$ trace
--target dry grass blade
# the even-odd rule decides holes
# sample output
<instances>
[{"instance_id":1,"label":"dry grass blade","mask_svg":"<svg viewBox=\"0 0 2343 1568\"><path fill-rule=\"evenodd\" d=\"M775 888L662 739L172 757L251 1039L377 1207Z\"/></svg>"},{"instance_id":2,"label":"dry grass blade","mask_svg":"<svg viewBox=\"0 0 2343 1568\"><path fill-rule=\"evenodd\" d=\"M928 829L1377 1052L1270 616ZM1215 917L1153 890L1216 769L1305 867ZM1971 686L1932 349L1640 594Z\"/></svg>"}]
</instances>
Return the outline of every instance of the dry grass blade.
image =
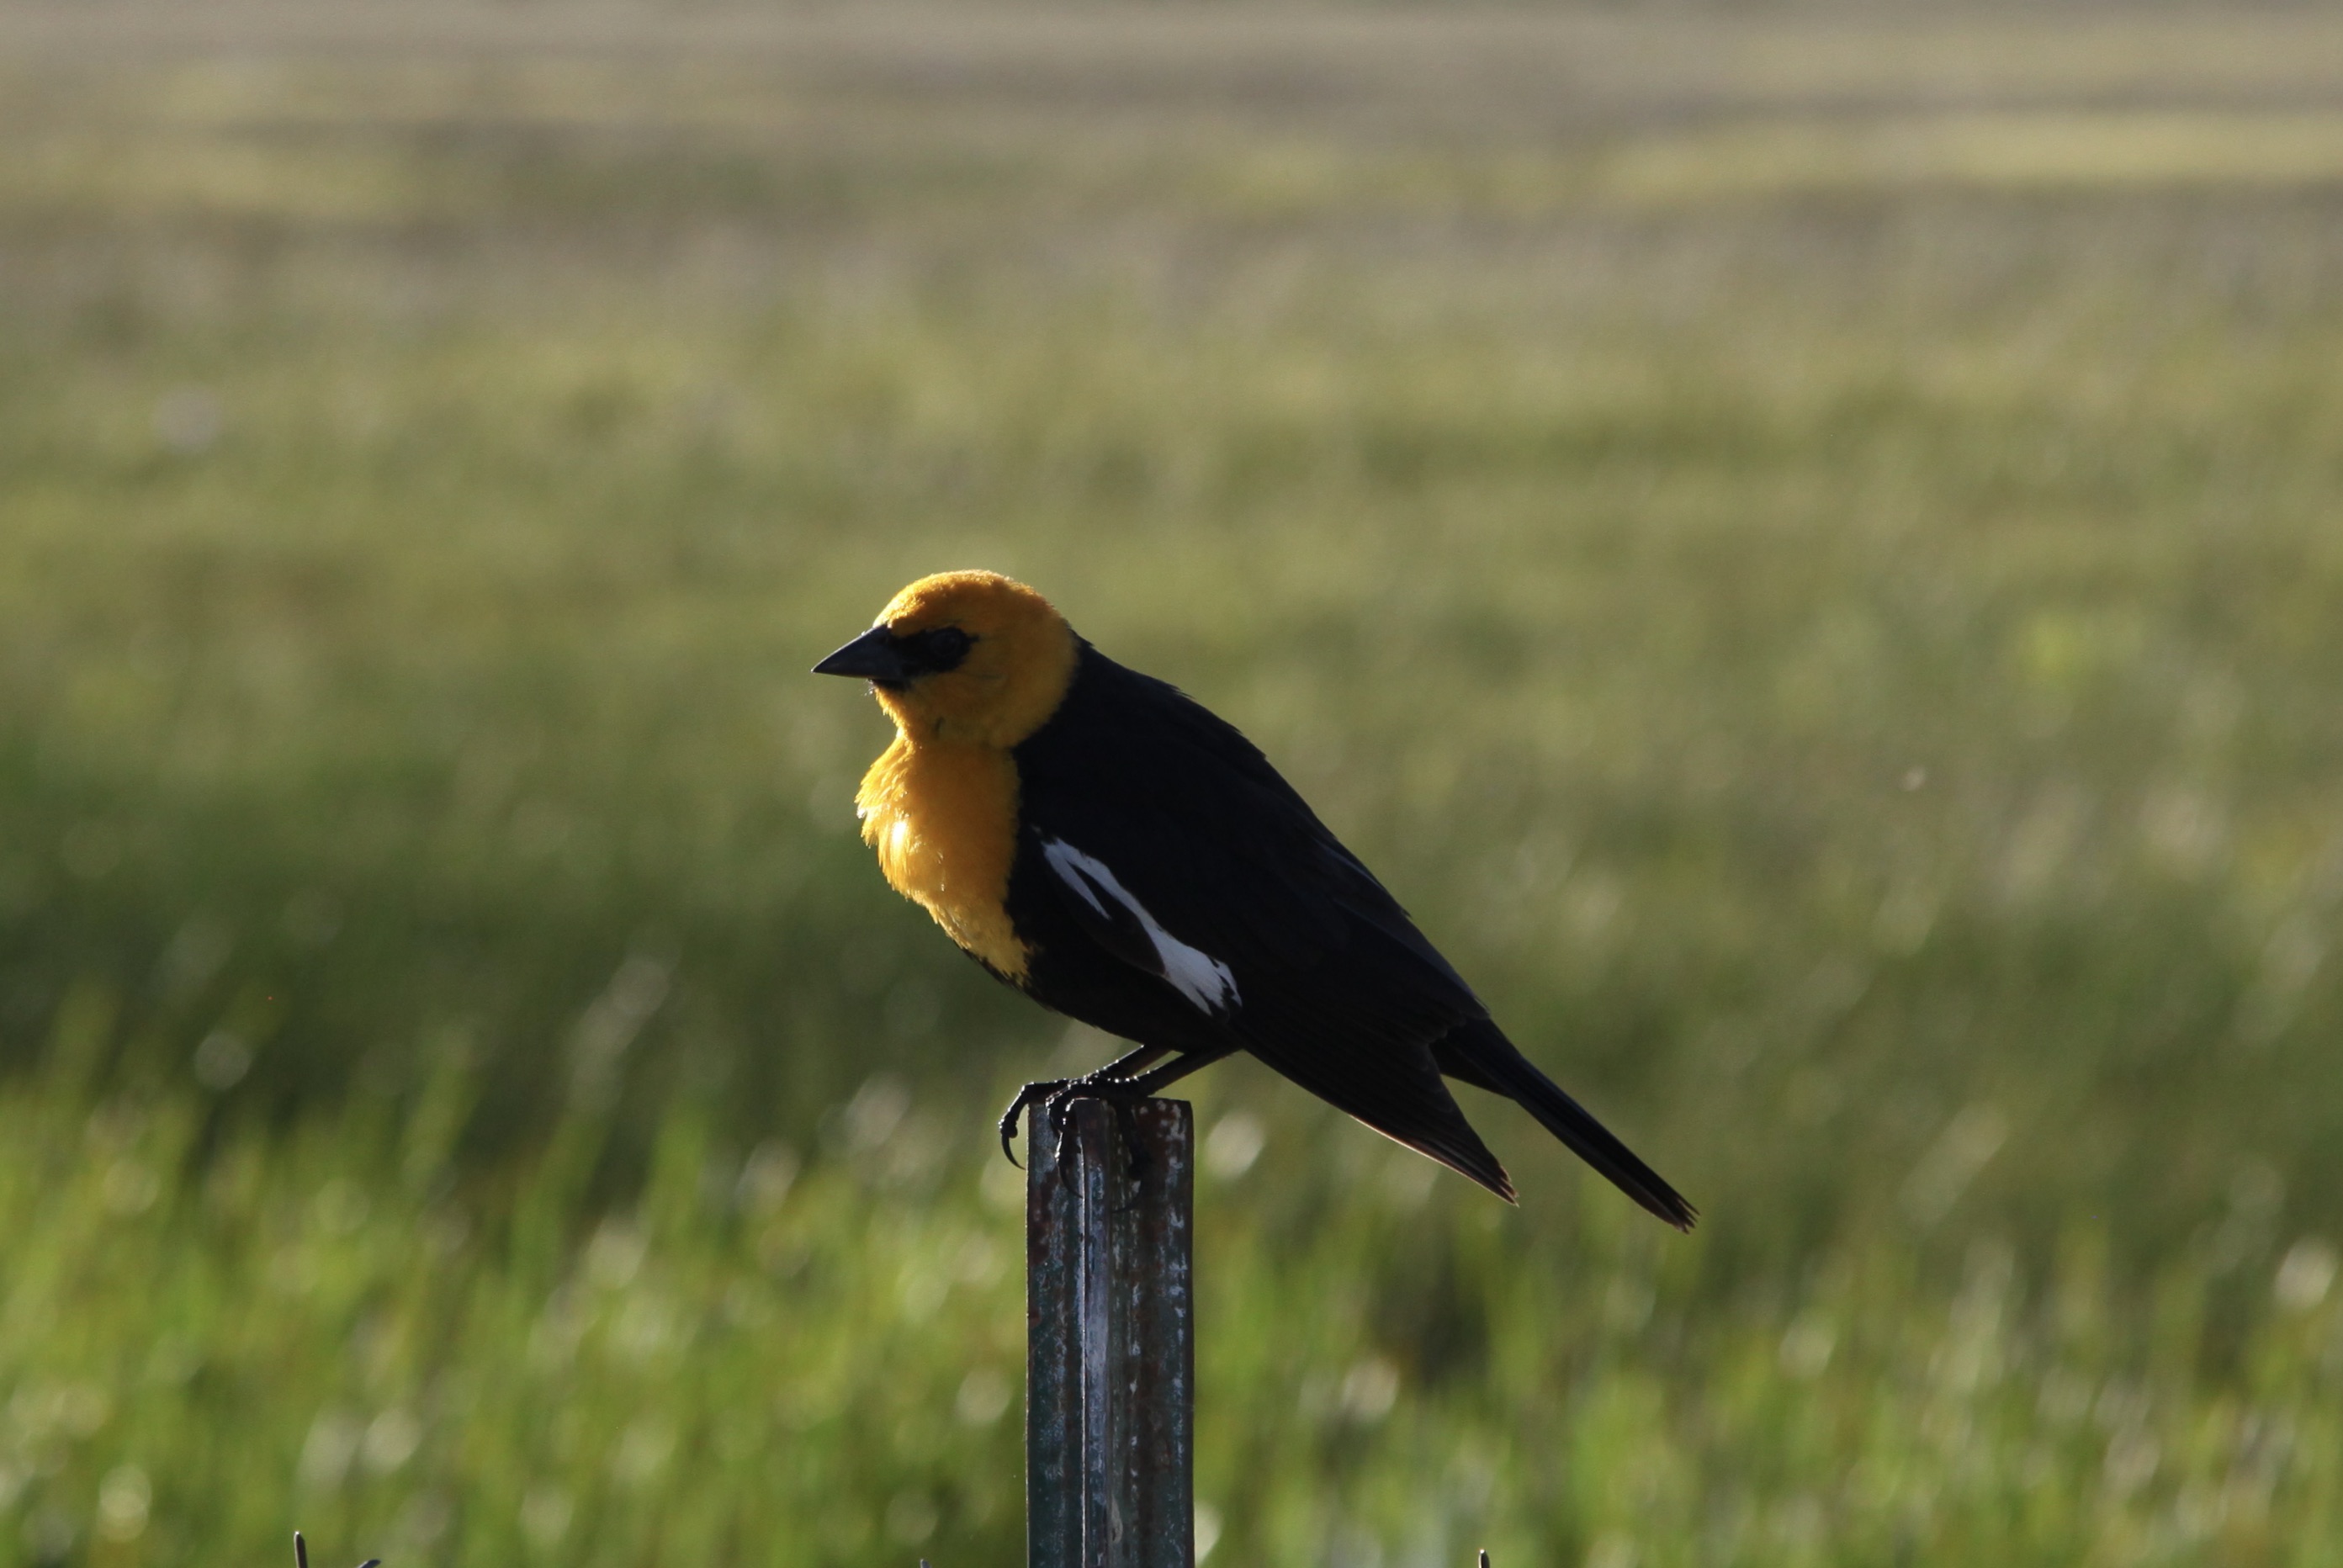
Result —
<instances>
[{"instance_id":1,"label":"dry grass blade","mask_svg":"<svg viewBox=\"0 0 2343 1568\"><path fill-rule=\"evenodd\" d=\"M297 1568L309 1568L308 1556L306 1541L301 1532L296 1531L295 1535ZM380 1568L381 1560L370 1558L360 1564L358 1568Z\"/></svg>"}]
</instances>

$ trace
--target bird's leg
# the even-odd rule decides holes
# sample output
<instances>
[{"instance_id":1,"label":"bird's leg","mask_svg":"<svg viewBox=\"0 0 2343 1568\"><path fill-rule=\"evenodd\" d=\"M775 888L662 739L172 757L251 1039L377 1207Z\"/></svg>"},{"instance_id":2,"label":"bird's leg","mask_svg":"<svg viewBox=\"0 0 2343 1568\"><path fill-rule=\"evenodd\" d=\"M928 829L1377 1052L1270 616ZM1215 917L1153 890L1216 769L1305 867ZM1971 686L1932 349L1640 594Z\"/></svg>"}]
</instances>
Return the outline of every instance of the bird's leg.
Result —
<instances>
[{"instance_id":1,"label":"bird's leg","mask_svg":"<svg viewBox=\"0 0 2343 1568\"><path fill-rule=\"evenodd\" d=\"M1124 1081L1123 1087L1131 1092L1134 1101L1153 1097L1159 1091L1206 1066L1234 1053L1238 1047L1228 1045L1183 1052L1173 1060L1151 1070L1134 1075Z\"/></svg>"},{"instance_id":2,"label":"bird's leg","mask_svg":"<svg viewBox=\"0 0 2343 1568\"><path fill-rule=\"evenodd\" d=\"M1021 1115L1029 1106L1049 1106L1071 1088L1092 1088L1123 1079L1165 1054L1166 1048L1142 1046L1078 1079L1029 1082L1021 1089L999 1121L999 1131L1005 1157L1014 1165L1018 1164L1011 1144ZM1053 1132L1058 1131L1063 1116L1052 1116L1051 1122Z\"/></svg>"}]
</instances>

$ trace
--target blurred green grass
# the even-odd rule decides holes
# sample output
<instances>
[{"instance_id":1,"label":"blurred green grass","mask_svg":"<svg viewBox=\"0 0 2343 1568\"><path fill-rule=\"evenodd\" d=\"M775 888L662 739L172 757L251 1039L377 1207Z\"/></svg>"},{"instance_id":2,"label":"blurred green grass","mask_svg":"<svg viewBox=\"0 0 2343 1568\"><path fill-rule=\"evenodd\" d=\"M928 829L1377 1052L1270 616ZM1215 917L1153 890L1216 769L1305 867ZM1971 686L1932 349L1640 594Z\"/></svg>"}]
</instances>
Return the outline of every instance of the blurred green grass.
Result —
<instances>
[{"instance_id":1,"label":"blurred green grass","mask_svg":"<svg viewBox=\"0 0 2343 1568\"><path fill-rule=\"evenodd\" d=\"M1234 1562L1680 1561L2319 1561L2333 1531L2328 1308L2343 1072L2334 1062L2343 383L2342 109L2326 21L1148 15L660 18L619 49L611 15L358 11L127 48L96 19L13 12L0 213L0 1109L7 1121L0 1563L263 1555L287 1528L435 1560L1013 1558L1016 1476L986 1376L1014 1378L1013 1237L980 1196L980 1133L1014 1081L1111 1050L996 992L876 878L849 805L883 724L860 696L803 671L915 574L977 563L1028 576L1116 656L1178 681L1246 728L1420 916L1523 1041L1705 1208L1695 1243L1645 1236L1518 1119L1483 1119L1531 1197L1519 1216L1485 1211L1244 1067L1200 1082L1205 1121L1269 1139L1206 1215L1205 1478ZM674 1330L644 1353L579 1350L633 1314Z\"/></svg>"},{"instance_id":2,"label":"blurred green grass","mask_svg":"<svg viewBox=\"0 0 2343 1568\"><path fill-rule=\"evenodd\" d=\"M450 1069L405 1121L351 1108L278 1138L241 1131L189 1171L201 1111L187 1100L88 1101L70 1078L20 1085L0 1103L0 1216L11 1239L0 1366L9 1392L0 1493L14 1514L7 1562L185 1562L266 1557L297 1520L320 1547L446 1563L1017 1561L1023 1541L1016 1420L1022 1177L887 1077L865 1086L809 1161L776 1141L729 1159L706 1113L670 1109L640 1193L576 1230L609 1101L575 1095L549 1146L493 1195L464 1181L447 1147L474 1081ZM2218 1366L2203 1350L2237 1249L2189 1248L2139 1275L2112 1268L2107 1226L2078 1217L2038 1271L1981 1238L1946 1290L1907 1249L1847 1248L1727 1301L1702 1288L1709 1233L1679 1241L1608 1201L1539 1205L1534 1227L1379 1142L1262 1153L1259 1124L1236 1110L1206 1139L1199 1254L1201 1538L1212 1561L1450 1563L1484 1545L1501 1561L1796 1563L1930 1557L1990 1563L2317 1563L2333 1548L2343 1469L2332 1246L2291 1245Z\"/></svg>"}]
</instances>

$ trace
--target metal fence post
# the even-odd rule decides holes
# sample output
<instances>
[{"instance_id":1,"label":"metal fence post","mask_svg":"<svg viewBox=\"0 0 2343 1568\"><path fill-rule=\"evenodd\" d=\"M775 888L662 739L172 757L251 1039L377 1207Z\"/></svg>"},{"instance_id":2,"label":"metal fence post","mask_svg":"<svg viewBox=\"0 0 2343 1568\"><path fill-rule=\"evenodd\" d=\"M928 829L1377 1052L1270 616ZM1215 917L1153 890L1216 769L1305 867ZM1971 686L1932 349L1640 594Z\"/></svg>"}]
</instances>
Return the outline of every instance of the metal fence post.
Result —
<instances>
[{"instance_id":1,"label":"metal fence post","mask_svg":"<svg viewBox=\"0 0 2343 1568\"><path fill-rule=\"evenodd\" d=\"M1083 1100L1070 1107L1069 1170L1061 1180L1051 1135L1029 1137L1027 1218L1029 1352L1026 1431L1029 1568L1193 1568L1192 1493L1193 1326L1192 1301L1192 1118L1187 1102L1152 1099L1135 1109L1141 1172L1133 1181L1111 1107Z\"/></svg>"}]
</instances>

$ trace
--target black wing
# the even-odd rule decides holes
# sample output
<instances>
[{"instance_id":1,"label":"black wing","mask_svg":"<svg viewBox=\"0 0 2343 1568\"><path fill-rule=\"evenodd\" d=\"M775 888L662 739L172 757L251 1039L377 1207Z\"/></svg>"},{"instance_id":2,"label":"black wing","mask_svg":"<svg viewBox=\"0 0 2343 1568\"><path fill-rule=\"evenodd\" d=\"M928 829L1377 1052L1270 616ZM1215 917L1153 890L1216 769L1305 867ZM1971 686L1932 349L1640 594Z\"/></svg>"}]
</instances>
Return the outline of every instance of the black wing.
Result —
<instances>
[{"instance_id":1,"label":"black wing","mask_svg":"<svg viewBox=\"0 0 2343 1568\"><path fill-rule=\"evenodd\" d=\"M1433 1045L1486 1010L1386 891L1242 734L1170 686L1126 669L1085 646L1072 689L1052 719L1018 749L1022 841L1011 886L1011 912L1035 950L1026 987L1039 1000L1124 1037L1184 1050L1236 1045L1368 1125L1454 1168L1508 1199L1513 1187L1443 1085Z\"/></svg>"}]
</instances>

